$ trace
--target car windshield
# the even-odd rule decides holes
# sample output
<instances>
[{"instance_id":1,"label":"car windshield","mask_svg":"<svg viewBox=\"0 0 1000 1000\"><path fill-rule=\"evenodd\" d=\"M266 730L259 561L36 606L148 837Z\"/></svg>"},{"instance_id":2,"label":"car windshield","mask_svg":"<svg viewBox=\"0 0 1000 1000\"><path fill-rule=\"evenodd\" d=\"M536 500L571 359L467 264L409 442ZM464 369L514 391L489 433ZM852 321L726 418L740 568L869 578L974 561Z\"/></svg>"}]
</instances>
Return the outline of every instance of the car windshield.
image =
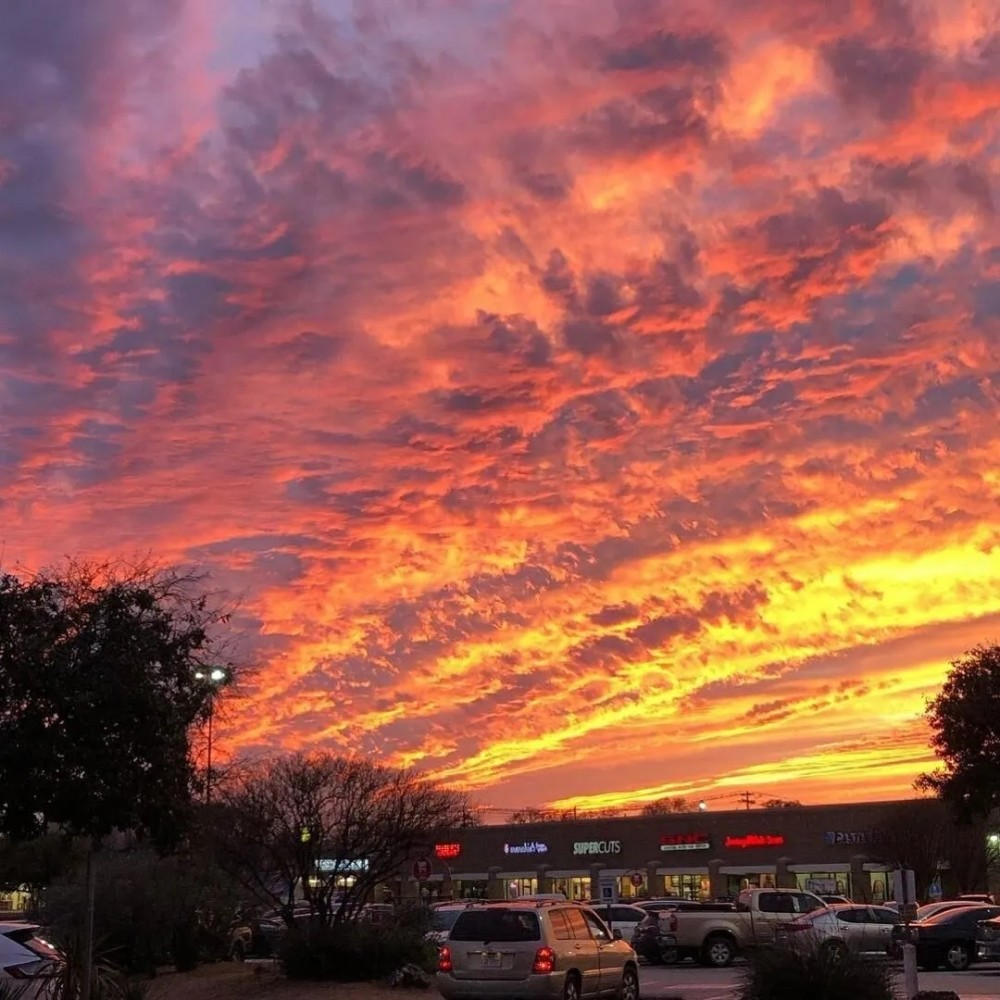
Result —
<instances>
[{"instance_id":1,"label":"car windshield","mask_svg":"<svg viewBox=\"0 0 1000 1000\"><path fill-rule=\"evenodd\" d=\"M453 926L450 936L452 941L499 942L519 942L536 941L540 939L540 929L537 914L531 911L496 908L478 910L468 910L461 913Z\"/></svg>"},{"instance_id":2,"label":"car windshield","mask_svg":"<svg viewBox=\"0 0 1000 1000\"><path fill-rule=\"evenodd\" d=\"M433 930L438 931L450 931L463 911L461 910L443 910L434 910L432 922Z\"/></svg>"}]
</instances>

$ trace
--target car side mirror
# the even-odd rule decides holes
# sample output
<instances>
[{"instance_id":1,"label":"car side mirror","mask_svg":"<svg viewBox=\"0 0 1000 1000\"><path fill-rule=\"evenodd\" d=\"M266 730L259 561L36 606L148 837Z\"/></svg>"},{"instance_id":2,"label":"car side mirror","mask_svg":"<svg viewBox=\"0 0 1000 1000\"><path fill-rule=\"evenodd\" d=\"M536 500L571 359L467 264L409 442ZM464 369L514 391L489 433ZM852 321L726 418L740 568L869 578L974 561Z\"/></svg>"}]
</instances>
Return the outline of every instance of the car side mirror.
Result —
<instances>
[{"instance_id":1,"label":"car side mirror","mask_svg":"<svg viewBox=\"0 0 1000 1000\"><path fill-rule=\"evenodd\" d=\"M612 936L613 940L622 940L623 936L620 929L614 929L612 932Z\"/></svg>"}]
</instances>

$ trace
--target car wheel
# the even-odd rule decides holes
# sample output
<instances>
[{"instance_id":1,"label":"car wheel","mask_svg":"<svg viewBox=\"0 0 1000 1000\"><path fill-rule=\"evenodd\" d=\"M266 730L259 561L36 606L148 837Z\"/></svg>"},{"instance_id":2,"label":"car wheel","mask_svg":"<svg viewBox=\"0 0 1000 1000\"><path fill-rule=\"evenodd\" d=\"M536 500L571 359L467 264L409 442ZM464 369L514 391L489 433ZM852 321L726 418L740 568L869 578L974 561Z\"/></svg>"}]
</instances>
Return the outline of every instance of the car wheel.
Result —
<instances>
[{"instance_id":1,"label":"car wheel","mask_svg":"<svg viewBox=\"0 0 1000 1000\"><path fill-rule=\"evenodd\" d=\"M563 990L563 1000L580 1000L580 982L576 973L570 973L566 978Z\"/></svg>"},{"instance_id":2,"label":"car wheel","mask_svg":"<svg viewBox=\"0 0 1000 1000\"><path fill-rule=\"evenodd\" d=\"M660 951L660 960L663 964L670 965L677 964L680 960L680 954L678 949L673 946L665 946Z\"/></svg>"},{"instance_id":3,"label":"car wheel","mask_svg":"<svg viewBox=\"0 0 1000 1000\"><path fill-rule=\"evenodd\" d=\"M838 964L843 960L847 952L847 947L841 940L831 940L824 943L821 949L821 953L823 960L830 964Z\"/></svg>"},{"instance_id":4,"label":"car wheel","mask_svg":"<svg viewBox=\"0 0 1000 1000\"><path fill-rule=\"evenodd\" d=\"M965 944L961 942L953 942L947 948L945 954L945 963L948 969L952 971L964 971L971 965L971 953L969 947Z\"/></svg>"},{"instance_id":5,"label":"car wheel","mask_svg":"<svg viewBox=\"0 0 1000 1000\"><path fill-rule=\"evenodd\" d=\"M635 969L630 966L624 969L620 986L617 995L617 1000L639 1000L639 982L638 975Z\"/></svg>"},{"instance_id":6,"label":"car wheel","mask_svg":"<svg viewBox=\"0 0 1000 1000\"><path fill-rule=\"evenodd\" d=\"M705 944L703 951L705 963L713 968L723 968L731 965L735 957L735 948L728 938L720 935L710 937Z\"/></svg>"}]
</instances>

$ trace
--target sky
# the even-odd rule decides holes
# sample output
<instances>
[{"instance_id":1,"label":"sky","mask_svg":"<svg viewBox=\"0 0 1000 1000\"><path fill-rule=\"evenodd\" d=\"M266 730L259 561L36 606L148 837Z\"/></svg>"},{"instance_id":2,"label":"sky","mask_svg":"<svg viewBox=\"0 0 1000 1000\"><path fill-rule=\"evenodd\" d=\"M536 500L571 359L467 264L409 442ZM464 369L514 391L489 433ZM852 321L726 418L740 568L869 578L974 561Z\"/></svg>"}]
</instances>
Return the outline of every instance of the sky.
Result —
<instances>
[{"instance_id":1,"label":"sky","mask_svg":"<svg viewBox=\"0 0 1000 1000\"><path fill-rule=\"evenodd\" d=\"M740 791L813 803L909 796L914 777L932 765L922 713L956 656L1000 635L1000 6L992 0L316 0L291 4L227 0L31 0L6 10L0 49L0 533L5 569L42 566L65 555L127 557L140 552L210 571L213 585L241 599L235 622L259 671L229 708L217 740L228 753L331 748L419 768L493 806L607 807L681 794L732 808Z\"/></svg>"}]
</instances>

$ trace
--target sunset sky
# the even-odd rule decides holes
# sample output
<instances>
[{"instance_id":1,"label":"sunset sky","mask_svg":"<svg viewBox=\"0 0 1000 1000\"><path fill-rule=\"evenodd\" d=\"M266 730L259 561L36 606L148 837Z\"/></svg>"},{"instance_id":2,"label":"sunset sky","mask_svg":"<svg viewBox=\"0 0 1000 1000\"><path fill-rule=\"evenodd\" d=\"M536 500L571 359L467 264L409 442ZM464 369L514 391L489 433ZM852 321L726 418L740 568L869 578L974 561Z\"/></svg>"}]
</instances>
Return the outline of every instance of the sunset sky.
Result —
<instances>
[{"instance_id":1,"label":"sunset sky","mask_svg":"<svg viewBox=\"0 0 1000 1000\"><path fill-rule=\"evenodd\" d=\"M0 50L0 527L4 569L39 567L61 556L153 555L211 570L213 584L243 599L237 622L261 670L222 728L226 751L331 747L417 766L495 806L636 804L665 795L703 796L725 808L744 790L811 803L905 796L931 761L921 712L955 656L1000 634L1000 8L989 0L308 0L35 0L5 8Z\"/></svg>"}]
</instances>

